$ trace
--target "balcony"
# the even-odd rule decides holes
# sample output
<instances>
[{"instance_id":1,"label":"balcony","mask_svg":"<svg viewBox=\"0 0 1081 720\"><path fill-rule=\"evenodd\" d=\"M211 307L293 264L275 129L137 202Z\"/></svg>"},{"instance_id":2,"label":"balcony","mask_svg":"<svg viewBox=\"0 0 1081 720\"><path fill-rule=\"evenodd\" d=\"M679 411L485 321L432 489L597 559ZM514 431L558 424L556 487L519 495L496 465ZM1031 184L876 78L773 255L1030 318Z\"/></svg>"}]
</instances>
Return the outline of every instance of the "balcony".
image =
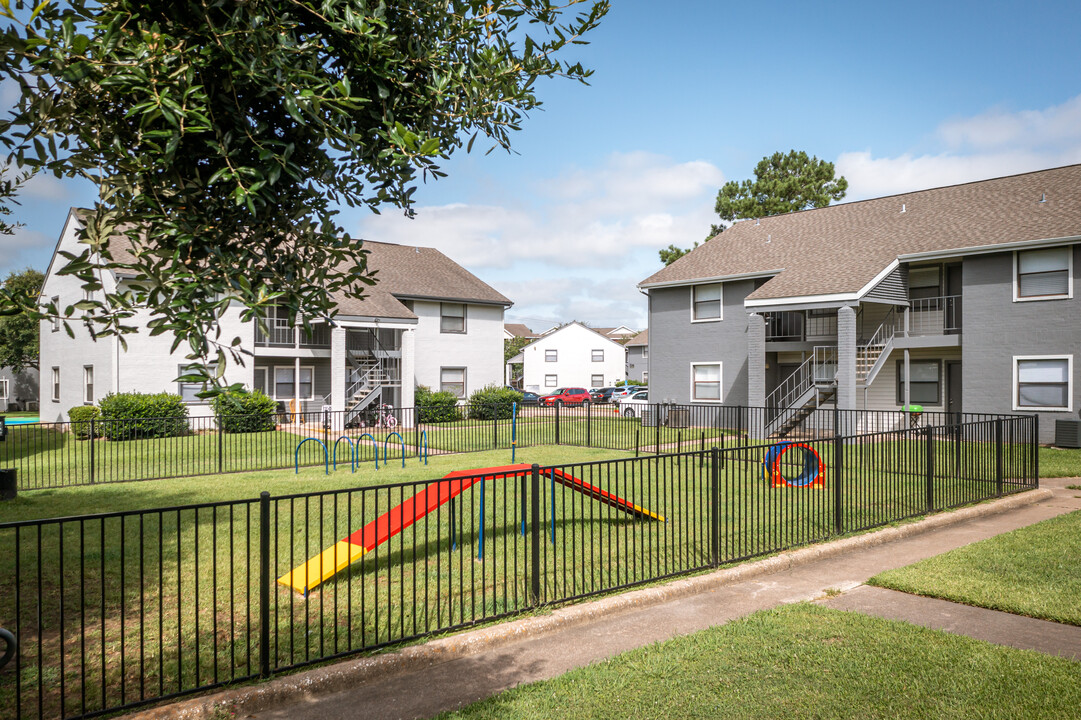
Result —
<instances>
[{"instance_id":1,"label":"balcony","mask_svg":"<svg viewBox=\"0 0 1081 720\"><path fill-rule=\"evenodd\" d=\"M907 336L935 336L960 334L962 326L962 296L958 295L911 299L909 310ZM904 316L900 314L897 318L899 333L905 333Z\"/></svg>"},{"instance_id":2,"label":"balcony","mask_svg":"<svg viewBox=\"0 0 1081 720\"><path fill-rule=\"evenodd\" d=\"M255 347L290 348L296 347L296 334L299 328L289 323L286 319L270 317L266 318L267 330L266 334L256 324L255 333ZM313 325L310 332L300 329L300 342L299 347L313 349L329 349L331 345L331 333L329 325L325 324Z\"/></svg>"}]
</instances>

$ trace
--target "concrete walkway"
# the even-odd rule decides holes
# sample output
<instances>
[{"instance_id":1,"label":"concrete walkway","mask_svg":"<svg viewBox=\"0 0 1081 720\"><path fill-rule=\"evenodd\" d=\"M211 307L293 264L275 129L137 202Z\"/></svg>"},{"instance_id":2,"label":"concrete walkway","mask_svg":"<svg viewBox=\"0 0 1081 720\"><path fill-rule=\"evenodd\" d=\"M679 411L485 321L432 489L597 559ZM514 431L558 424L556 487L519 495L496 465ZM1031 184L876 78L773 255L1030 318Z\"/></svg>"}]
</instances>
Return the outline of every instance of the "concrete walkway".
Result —
<instances>
[{"instance_id":1,"label":"concrete walkway","mask_svg":"<svg viewBox=\"0 0 1081 720\"><path fill-rule=\"evenodd\" d=\"M546 616L531 617L441 639L380 656L357 659L141 713L141 717L209 718L216 707L228 708L238 717L289 720L352 718L424 718L474 702L520 684L546 679L634 648L706 628L786 603L824 599L828 591L843 591L826 605L907 620L988 640L1077 658L1081 628L1068 628L1071 637L1055 624L1023 618L1020 624L1009 616L988 623L986 610L962 614L955 604L941 601L899 601L894 592L883 595L861 585L873 575L1080 508L1081 492L1065 490L1066 481L1049 481L1041 490L924 519L920 522L782 554L762 561L557 610ZM1066 643L1073 643L1073 656L1067 652Z\"/></svg>"}]
</instances>

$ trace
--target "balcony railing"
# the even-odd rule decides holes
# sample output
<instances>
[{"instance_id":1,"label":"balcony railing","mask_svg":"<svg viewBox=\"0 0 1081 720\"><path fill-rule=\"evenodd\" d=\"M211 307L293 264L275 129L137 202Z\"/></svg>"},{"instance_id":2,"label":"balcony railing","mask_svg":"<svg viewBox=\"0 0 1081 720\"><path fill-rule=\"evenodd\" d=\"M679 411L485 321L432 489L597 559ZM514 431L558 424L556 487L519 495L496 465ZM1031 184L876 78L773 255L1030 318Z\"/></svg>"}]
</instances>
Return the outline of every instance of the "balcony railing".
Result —
<instances>
[{"instance_id":1,"label":"balcony railing","mask_svg":"<svg viewBox=\"0 0 1081 720\"><path fill-rule=\"evenodd\" d=\"M912 299L908 315L908 334L916 336L943 335L957 334L961 332L962 312L962 297L957 295ZM903 333L904 315L899 315L897 320L899 324L898 331Z\"/></svg>"},{"instance_id":2,"label":"balcony railing","mask_svg":"<svg viewBox=\"0 0 1081 720\"><path fill-rule=\"evenodd\" d=\"M255 331L255 346L260 347L294 347L296 343L296 334L297 328L286 320L277 318L266 318L268 332L264 333L257 324ZM329 325L325 324L313 325L310 332L301 330L300 343L300 348L329 348L331 344L331 333Z\"/></svg>"}]
</instances>

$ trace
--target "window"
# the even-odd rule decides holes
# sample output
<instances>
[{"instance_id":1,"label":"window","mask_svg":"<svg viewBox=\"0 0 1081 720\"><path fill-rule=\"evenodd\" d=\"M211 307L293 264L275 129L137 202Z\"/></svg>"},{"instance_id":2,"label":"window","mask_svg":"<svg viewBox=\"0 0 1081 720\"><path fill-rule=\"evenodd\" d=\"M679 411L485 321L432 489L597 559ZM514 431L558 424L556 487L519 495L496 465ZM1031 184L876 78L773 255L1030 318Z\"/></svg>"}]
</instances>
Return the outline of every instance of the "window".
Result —
<instances>
[{"instance_id":1,"label":"window","mask_svg":"<svg viewBox=\"0 0 1081 720\"><path fill-rule=\"evenodd\" d=\"M84 403L89 404L93 404L94 400L94 370L93 366L84 366Z\"/></svg>"},{"instance_id":2,"label":"window","mask_svg":"<svg viewBox=\"0 0 1081 720\"><path fill-rule=\"evenodd\" d=\"M642 358L647 360L648 356L648 346L643 346L642 351Z\"/></svg>"},{"instance_id":3,"label":"window","mask_svg":"<svg viewBox=\"0 0 1081 720\"><path fill-rule=\"evenodd\" d=\"M465 398L466 376L466 372L465 368L441 368L440 375L440 390L452 393L456 397L461 398Z\"/></svg>"},{"instance_id":4,"label":"window","mask_svg":"<svg viewBox=\"0 0 1081 720\"><path fill-rule=\"evenodd\" d=\"M204 403L207 402L196 395L204 390L204 384L200 382L178 382L178 393L181 397L183 402L188 403ZM182 376L187 374L193 366L187 365L178 365L178 375Z\"/></svg>"},{"instance_id":5,"label":"window","mask_svg":"<svg viewBox=\"0 0 1081 720\"><path fill-rule=\"evenodd\" d=\"M8 379L0 379L0 399L5 400L9 398L8 389Z\"/></svg>"},{"instance_id":6,"label":"window","mask_svg":"<svg viewBox=\"0 0 1081 720\"><path fill-rule=\"evenodd\" d=\"M940 360L910 360L909 364L911 373L910 392L910 404L941 405ZM897 405L904 405L904 389L905 381L903 360L897 360Z\"/></svg>"},{"instance_id":7,"label":"window","mask_svg":"<svg viewBox=\"0 0 1081 720\"><path fill-rule=\"evenodd\" d=\"M292 366L280 366L274 368L274 399L281 400L313 400L314 386L314 369L309 366L301 366L299 382L295 384L296 369Z\"/></svg>"},{"instance_id":8,"label":"window","mask_svg":"<svg viewBox=\"0 0 1081 720\"><path fill-rule=\"evenodd\" d=\"M644 371L642 374L643 383L644 382L648 383L648 371Z\"/></svg>"},{"instance_id":9,"label":"window","mask_svg":"<svg viewBox=\"0 0 1081 720\"><path fill-rule=\"evenodd\" d=\"M51 371L52 381L52 396L51 398L53 402L60 402L60 371L59 367L52 367Z\"/></svg>"},{"instance_id":10,"label":"window","mask_svg":"<svg viewBox=\"0 0 1081 720\"><path fill-rule=\"evenodd\" d=\"M708 285L696 286L692 287L692 321L709 321L722 319L722 285L718 284Z\"/></svg>"},{"instance_id":11,"label":"window","mask_svg":"<svg viewBox=\"0 0 1081 720\"><path fill-rule=\"evenodd\" d=\"M557 387L558 384L557 375L553 374L546 374L545 377L545 387Z\"/></svg>"},{"instance_id":12,"label":"window","mask_svg":"<svg viewBox=\"0 0 1081 720\"><path fill-rule=\"evenodd\" d=\"M1072 297L1072 247L1062 247L1018 252L1015 256L1016 277L1015 282L1015 300L1022 300Z\"/></svg>"},{"instance_id":13,"label":"window","mask_svg":"<svg viewBox=\"0 0 1081 720\"><path fill-rule=\"evenodd\" d=\"M52 332L58 332L60 329L60 319L58 316L51 319L51 328ZM60 300L59 296L53 296L51 299L52 304L56 307L57 315L60 311Z\"/></svg>"},{"instance_id":14,"label":"window","mask_svg":"<svg viewBox=\"0 0 1081 720\"><path fill-rule=\"evenodd\" d=\"M267 384L267 368L263 367L254 368L254 373L253 390L261 391L269 396L273 394L268 391Z\"/></svg>"},{"instance_id":15,"label":"window","mask_svg":"<svg viewBox=\"0 0 1081 720\"><path fill-rule=\"evenodd\" d=\"M604 374L592 374L591 377L591 387L604 387Z\"/></svg>"},{"instance_id":16,"label":"window","mask_svg":"<svg viewBox=\"0 0 1081 720\"><path fill-rule=\"evenodd\" d=\"M1038 409L1057 410L1072 410L1072 355L1066 356L1041 356L1015 357L1015 381L1014 410Z\"/></svg>"},{"instance_id":17,"label":"window","mask_svg":"<svg viewBox=\"0 0 1081 720\"><path fill-rule=\"evenodd\" d=\"M591 356L592 362L604 362L604 349L595 349L591 351Z\"/></svg>"},{"instance_id":18,"label":"window","mask_svg":"<svg viewBox=\"0 0 1081 720\"><path fill-rule=\"evenodd\" d=\"M691 365L692 388L691 397L692 401L708 401L719 402L721 398L721 363L697 363Z\"/></svg>"},{"instance_id":19,"label":"window","mask_svg":"<svg viewBox=\"0 0 1081 720\"><path fill-rule=\"evenodd\" d=\"M545 362L558 362L558 351L555 349L546 349L545 352Z\"/></svg>"},{"instance_id":20,"label":"window","mask_svg":"<svg viewBox=\"0 0 1081 720\"><path fill-rule=\"evenodd\" d=\"M441 333L466 333L466 308L464 304L458 303L441 303L441 320L440 329Z\"/></svg>"},{"instance_id":21,"label":"window","mask_svg":"<svg viewBox=\"0 0 1081 720\"><path fill-rule=\"evenodd\" d=\"M936 266L913 268L909 270L909 298L914 300L938 297L942 295L940 287L940 267Z\"/></svg>"}]
</instances>

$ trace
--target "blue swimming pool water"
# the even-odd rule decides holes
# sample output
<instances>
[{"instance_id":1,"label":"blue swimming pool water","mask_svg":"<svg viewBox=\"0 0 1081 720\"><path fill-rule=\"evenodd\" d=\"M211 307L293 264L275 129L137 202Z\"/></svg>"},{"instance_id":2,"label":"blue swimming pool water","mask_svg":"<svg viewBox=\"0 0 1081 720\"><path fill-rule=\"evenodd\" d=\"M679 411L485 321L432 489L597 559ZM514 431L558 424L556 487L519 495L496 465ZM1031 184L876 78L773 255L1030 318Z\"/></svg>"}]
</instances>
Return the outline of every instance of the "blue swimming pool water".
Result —
<instances>
[{"instance_id":1,"label":"blue swimming pool water","mask_svg":"<svg viewBox=\"0 0 1081 720\"><path fill-rule=\"evenodd\" d=\"M8 425L14 425L25 424L38 423L40 418L31 418L27 417L25 418L14 418L6 419L5 423Z\"/></svg>"}]
</instances>

